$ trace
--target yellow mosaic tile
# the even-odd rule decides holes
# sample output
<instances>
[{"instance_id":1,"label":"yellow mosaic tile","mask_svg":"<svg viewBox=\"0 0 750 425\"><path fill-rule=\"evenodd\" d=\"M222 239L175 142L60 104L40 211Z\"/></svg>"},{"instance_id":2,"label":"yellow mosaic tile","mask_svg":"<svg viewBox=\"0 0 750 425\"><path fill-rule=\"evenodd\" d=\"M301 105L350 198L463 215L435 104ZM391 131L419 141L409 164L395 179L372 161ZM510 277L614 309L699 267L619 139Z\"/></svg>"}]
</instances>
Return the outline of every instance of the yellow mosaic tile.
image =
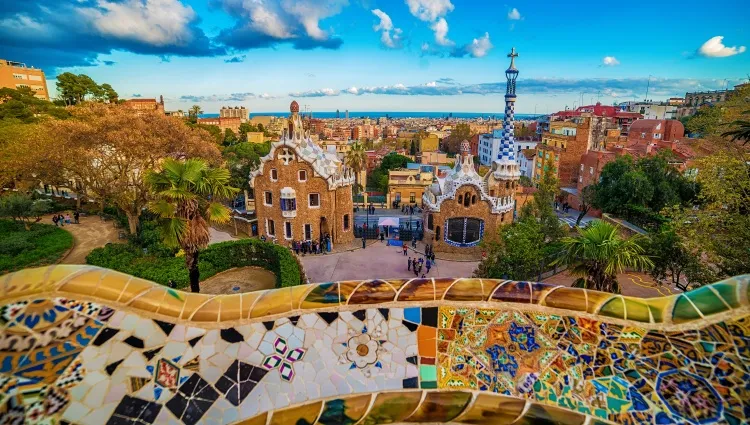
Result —
<instances>
[{"instance_id":1,"label":"yellow mosaic tile","mask_svg":"<svg viewBox=\"0 0 750 425\"><path fill-rule=\"evenodd\" d=\"M485 296L483 284L481 279L456 279L451 287L444 292L443 299L447 301L483 301Z\"/></svg>"},{"instance_id":2,"label":"yellow mosaic tile","mask_svg":"<svg viewBox=\"0 0 750 425\"><path fill-rule=\"evenodd\" d=\"M280 288L282 289L264 291L259 300L255 304L250 314L250 318L256 318L279 314L288 312L292 310L291 299L291 288Z\"/></svg>"},{"instance_id":3,"label":"yellow mosaic tile","mask_svg":"<svg viewBox=\"0 0 750 425\"><path fill-rule=\"evenodd\" d=\"M306 404L274 412L268 425L310 424L315 423L321 411L322 402L316 402L314 403Z\"/></svg>"},{"instance_id":4,"label":"yellow mosaic tile","mask_svg":"<svg viewBox=\"0 0 750 425\"><path fill-rule=\"evenodd\" d=\"M454 420L460 423L484 425L507 424L513 423L522 413L526 404L525 400L506 396L482 393L478 393L474 401L468 409Z\"/></svg>"}]
</instances>

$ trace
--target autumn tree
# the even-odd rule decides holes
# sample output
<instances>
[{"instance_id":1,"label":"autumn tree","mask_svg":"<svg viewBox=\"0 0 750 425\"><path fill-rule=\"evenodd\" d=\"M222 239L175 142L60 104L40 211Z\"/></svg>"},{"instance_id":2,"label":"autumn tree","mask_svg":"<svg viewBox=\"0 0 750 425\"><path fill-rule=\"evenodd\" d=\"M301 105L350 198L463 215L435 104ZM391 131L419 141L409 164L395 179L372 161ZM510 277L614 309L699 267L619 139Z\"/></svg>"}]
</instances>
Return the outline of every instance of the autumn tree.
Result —
<instances>
[{"instance_id":1,"label":"autumn tree","mask_svg":"<svg viewBox=\"0 0 750 425\"><path fill-rule=\"evenodd\" d=\"M0 168L4 169L6 163L10 166L16 179L36 179L40 181L48 181L62 178L66 181L73 180L80 199L86 197L111 202L121 209L127 217L130 233L136 233L139 216L148 202L149 191L144 179L144 173L150 169L157 169L164 159L204 158L212 165L221 164L221 157L218 149L207 132L187 127L182 120L157 113L142 113L120 106L88 103L72 109L72 120L56 120L45 123L37 134L19 132L19 138L8 144L0 159Z\"/></svg>"},{"instance_id":2,"label":"autumn tree","mask_svg":"<svg viewBox=\"0 0 750 425\"><path fill-rule=\"evenodd\" d=\"M461 123L455 126L450 135L443 140L443 148L447 153L451 153L455 154L459 153L460 148L460 144L465 140L469 140L472 136L471 131L469 124Z\"/></svg>"}]
</instances>

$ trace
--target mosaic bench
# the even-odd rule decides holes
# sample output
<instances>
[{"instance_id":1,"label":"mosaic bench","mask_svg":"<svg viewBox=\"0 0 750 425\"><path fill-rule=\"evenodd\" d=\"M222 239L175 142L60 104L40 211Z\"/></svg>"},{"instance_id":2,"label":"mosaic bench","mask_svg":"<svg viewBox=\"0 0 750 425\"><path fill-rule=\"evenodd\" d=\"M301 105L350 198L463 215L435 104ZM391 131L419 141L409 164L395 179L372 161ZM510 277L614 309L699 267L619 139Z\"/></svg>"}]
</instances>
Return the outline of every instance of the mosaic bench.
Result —
<instances>
[{"instance_id":1,"label":"mosaic bench","mask_svg":"<svg viewBox=\"0 0 750 425\"><path fill-rule=\"evenodd\" d=\"M0 277L0 424L28 423L97 424L346 424L413 423L520 424L545 423L742 424L750 419L750 329L749 276L741 276L668 298L642 299L536 283L479 279L431 279L344 281L233 295L207 295L182 292L96 266L60 266L24 270Z\"/></svg>"}]
</instances>

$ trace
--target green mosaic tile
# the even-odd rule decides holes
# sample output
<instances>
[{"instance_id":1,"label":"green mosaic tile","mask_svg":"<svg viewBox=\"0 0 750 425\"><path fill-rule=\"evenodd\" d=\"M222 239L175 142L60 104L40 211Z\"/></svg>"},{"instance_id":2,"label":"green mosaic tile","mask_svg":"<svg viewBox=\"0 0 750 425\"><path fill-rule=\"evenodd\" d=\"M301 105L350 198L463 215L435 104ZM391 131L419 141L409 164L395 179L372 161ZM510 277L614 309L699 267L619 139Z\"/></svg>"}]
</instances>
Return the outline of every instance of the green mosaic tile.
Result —
<instances>
[{"instance_id":1,"label":"green mosaic tile","mask_svg":"<svg viewBox=\"0 0 750 425\"><path fill-rule=\"evenodd\" d=\"M701 318L701 316L688 299L685 295L680 295L677 299L672 312L672 318L673 322L677 323L681 323Z\"/></svg>"},{"instance_id":2,"label":"green mosaic tile","mask_svg":"<svg viewBox=\"0 0 750 425\"><path fill-rule=\"evenodd\" d=\"M737 283L732 281L726 282L716 283L713 287L726 302L728 304L732 307L735 308L739 307L740 305L737 294Z\"/></svg>"},{"instance_id":3,"label":"green mosaic tile","mask_svg":"<svg viewBox=\"0 0 750 425\"><path fill-rule=\"evenodd\" d=\"M614 297L605 303L600 309L599 314L606 316L624 319L625 317L625 309L624 304L622 298L618 296L619 297Z\"/></svg>"},{"instance_id":4,"label":"green mosaic tile","mask_svg":"<svg viewBox=\"0 0 750 425\"><path fill-rule=\"evenodd\" d=\"M729 309L715 293L710 289L712 288L705 286L689 292L685 294L694 304L700 311L705 316L718 313Z\"/></svg>"}]
</instances>

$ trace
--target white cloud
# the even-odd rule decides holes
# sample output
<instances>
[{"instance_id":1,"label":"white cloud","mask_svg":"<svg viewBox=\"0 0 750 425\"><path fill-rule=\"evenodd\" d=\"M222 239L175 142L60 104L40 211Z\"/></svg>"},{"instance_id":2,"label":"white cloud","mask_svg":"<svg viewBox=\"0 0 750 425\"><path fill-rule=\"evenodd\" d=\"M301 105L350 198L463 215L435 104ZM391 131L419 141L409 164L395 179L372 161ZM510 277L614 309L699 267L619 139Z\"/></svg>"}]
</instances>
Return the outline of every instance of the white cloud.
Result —
<instances>
[{"instance_id":1,"label":"white cloud","mask_svg":"<svg viewBox=\"0 0 750 425\"><path fill-rule=\"evenodd\" d=\"M485 33L483 37L473 39L472 43L466 46L466 51L472 56L476 58L480 58L485 56L493 47L488 33Z\"/></svg>"},{"instance_id":2,"label":"white cloud","mask_svg":"<svg viewBox=\"0 0 750 425\"><path fill-rule=\"evenodd\" d=\"M347 93L356 95L359 94L359 90L357 89L358 88L353 86L346 90Z\"/></svg>"},{"instance_id":3,"label":"white cloud","mask_svg":"<svg viewBox=\"0 0 750 425\"><path fill-rule=\"evenodd\" d=\"M384 12L379 9L375 9L370 11L380 19L380 21L377 25L373 26L373 31L381 31L381 43L384 47L391 48L401 48L401 38L402 30L398 28L394 28L391 18ZM392 30L393 34L390 34Z\"/></svg>"},{"instance_id":4,"label":"white cloud","mask_svg":"<svg viewBox=\"0 0 750 425\"><path fill-rule=\"evenodd\" d=\"M406 4L408 5L410 13L421 20L427 22L434 22L437 18L445 16L448 12L452 11L454 7L450 0L406 0Z\"/></svg>"},{"instance_id":5,"label":"white cloud","mask_svg":"<svg viewBox=\"0 0 750 425\"><path fill-rule=\"evenodd\" d=\"M434 31L435 35L435 41L438 45L443 46L451 46L455 44L454 42L447 38L447 36L449 29L447 21L443 18L439 18L437 21L432 24L430 28Z\"/></svg>"},{"instance_id":6,"label":"white cloud","mask_svg":"<svg viewBox=\"0 0 750 425\"><path fill-rule=\"evenodd\" d=\"M197 17L194 11L190 6L185 6L178 0L134 0L116 1L98 0L96 8L86 8L80 9L81 13L100 34L116 38L134 40L155 46L178 45L188 45L192 40L192 33L188 25Z\"/></svg>"},{"instance_id":7,"label":"white cloud","mask_svg":"<svg viewBox=\"0 0 750 425\"><path fill-rule=\"evenodd\" d=\"M342 91L329 88L322 88L324 89L306 91L304 92L300 92L290 93L289 96L294 97L320 97L339 96Z\"/></svg>"},{"instance_id":8,"label":"white cloud","mask_svg":"<svg viewBox=\"0 0 750 425\"><path fill-rule=\"evenodd\" d=\"M435 87L437 86L437 82L433 81L432 82L426 83L425 86L430 87Z\"/></svg>"},{"instance_id":9,"label":"white cloud","mask_svg":"<svg viewBox=\"0 0 750 425\"><path fill-rule=\"evenodd\" d=\"M602 61L603 66L616 66L620 64L620 62L613 56L605 56Z\"/></svg>"},{"instance_id":10,"label":"white cloud","mask_svg":"<svg viewBox=\"0 0 750 425\"><path fill-rule=\"evenodd\" d=\"M724 45L722 41L724 37L722 36L715 36L704 43L698 50L699 54L706 57L728 57L740 54L746 51L746 46L736 46L728 47Z\"/></svg>"},{"instance_id":11,"label":"white cloud","mask_svg":"<svg viewBox=\"0 0 750 425\"><path fill-rule=\"evenodd\" d=\"M512 8L508 13L507 18L510 20L521 20L522 18L521 14L520 13L517 8Z\"/></svg>"},{"instance_id":12,"label":"white cloud","mask_svg":"<svg viewBox=\"0 0 750 425\"><path fill-rule=\"evenodd\" d=\"M258 98L268 100L277 98L277 96L274 96L267 93L263 93L263 94L258 95Z\"/></svg>"}]
</instances>

